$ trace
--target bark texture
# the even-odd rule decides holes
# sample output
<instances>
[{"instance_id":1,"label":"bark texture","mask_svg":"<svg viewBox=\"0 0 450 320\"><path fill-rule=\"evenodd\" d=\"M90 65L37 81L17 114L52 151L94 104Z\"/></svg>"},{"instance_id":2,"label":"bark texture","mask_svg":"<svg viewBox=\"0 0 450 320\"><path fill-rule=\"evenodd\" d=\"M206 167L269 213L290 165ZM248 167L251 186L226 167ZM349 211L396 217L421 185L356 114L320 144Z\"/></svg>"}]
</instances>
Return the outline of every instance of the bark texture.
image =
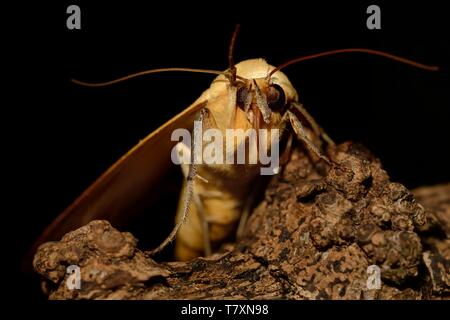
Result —
<instances>
[{"instance_id":1,"label":"bark texture","mask_svg":"<svg viewBox=\"0 0 450 320\"><path fill-rule=\"evenodd\" d=\"M137 241L131 233L117 231L106 221L94 221L79 229L65 235L60 241L47 243L41 246L35 256L34 268L43 278L43 287L50 299L435 299L448 298L450 293L449 267L450 263L450 184L420 188L412 192L402 185L391 181L378 160L360 145L345 143L327 151L334 165L315 163L303 152L295 150L282 173L274 177L266 190L264 199L255 209L247 224L246 237L237 243L224 245L220 252L206 258L198 258L188 262L157 263L136 247ZM70 265L79 265L81 272L81 289L69 290L66 283L69 276L65 269ZM381 286L377 288L374 271L379 268L381 275Z\"/></svg>"}]
</instances>

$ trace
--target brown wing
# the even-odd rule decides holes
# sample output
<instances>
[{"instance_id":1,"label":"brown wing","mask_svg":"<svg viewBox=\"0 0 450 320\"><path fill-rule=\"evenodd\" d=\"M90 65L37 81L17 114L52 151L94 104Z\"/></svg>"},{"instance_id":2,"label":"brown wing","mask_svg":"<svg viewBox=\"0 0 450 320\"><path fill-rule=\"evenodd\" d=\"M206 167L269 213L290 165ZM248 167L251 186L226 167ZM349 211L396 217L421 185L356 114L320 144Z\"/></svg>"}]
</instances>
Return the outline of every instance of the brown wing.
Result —
<instances>
[{"instance_id":1,"label":"brown wing","mask_svg":"<svg viewBox=\"0 0 450 320\"><path fill-rule=\"evenodd\" d=\"M176 143L170 139L173 131L178 128L192 129L194 120L201 108L206 104L201 96L196 102L163 125L149 135L115 163L99 178L73 203L50 224L36 242L32 250L33 254L39 245L46 241L56 240L66 233L82 226L95 219L106 219L114 225L119 223L125 215L130 214L143 199L147 203L157 196L158 182L163 178L166 171L172 164L170 157L171 150Z\"/></svg>"}]
</instances>

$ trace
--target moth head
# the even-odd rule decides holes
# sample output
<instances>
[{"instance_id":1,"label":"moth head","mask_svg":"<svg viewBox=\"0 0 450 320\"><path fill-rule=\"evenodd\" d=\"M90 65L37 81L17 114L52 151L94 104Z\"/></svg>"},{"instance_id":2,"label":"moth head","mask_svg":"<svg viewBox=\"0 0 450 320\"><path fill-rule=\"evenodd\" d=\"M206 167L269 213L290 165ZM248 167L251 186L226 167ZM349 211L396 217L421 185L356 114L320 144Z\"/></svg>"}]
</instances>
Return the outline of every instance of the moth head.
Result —
<instances>
[{"instance_id":1,"label":"moth head","mask_svg":"<svg viewBox=\"0 0 450 320\"><path fill-rule=\"evenodd\" d=\"M281 118L289 107L291 101L288 101L285 89L280 85L276 83L269 83L264 79L252 79L254 80L248 83L238 84L236 90L236 108L245 113L245 115L250 123L254 124L255 130L262 126L260 125L256 126L255 118L259 117L264 121L259 123L269 126L275 124L279 118Z\"/></svg>"},{"instance_id":2,"label":"moth head","mask_svg":"<svg viewBox=\"0 0 450 320\"><path fill-rule=\"evenodd\" d=\"M235 97L228 97L235 100L235 112L237 116L234 118L235 122L240 120L239 114L243 115L248 122L254 129L267 128L273 128L279 126L283 116L293 102L298 100L298 96L296 91L286 76L280 70L269 77L270 72L275 68L262 59L250 59L242 62L236 65L237 76L237 80L234 85L235 89L230 85L228 89L230 95L235 95ZM235 127L240 125L235 123Z\"/></svg>"}]
</instances>

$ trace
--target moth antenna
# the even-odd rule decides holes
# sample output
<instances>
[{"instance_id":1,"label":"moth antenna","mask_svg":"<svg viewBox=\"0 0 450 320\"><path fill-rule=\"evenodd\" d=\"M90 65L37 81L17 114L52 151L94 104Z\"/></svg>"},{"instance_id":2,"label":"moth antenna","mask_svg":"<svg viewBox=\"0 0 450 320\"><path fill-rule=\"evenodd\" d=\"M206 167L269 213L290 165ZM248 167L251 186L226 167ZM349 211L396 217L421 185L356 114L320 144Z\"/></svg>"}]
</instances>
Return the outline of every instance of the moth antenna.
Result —
<instances>
[{"instance_id":1,"label":"moth antenna","mask_svg":"<svg viewBox=\"0 0 450 320\"><path fill-rule=\"evenodd\" d=\"M230 74L230 81L231 85L235 85L236 77L236 70L233 57L234 53L234 49L237 36L238 33L240 29L240 25L238 24L237 24L233 33L233 35L231 39L229 47L228 58Z\"/></svg>"},{"instance_id":2,"label":"moth antenna","mask_svg":"<svg viewBox=\"0 0 450 320\"><path fill-rule=\"evenodd\" d=\"M151 256L155 255L161 251L169 244L175 239L181 226L185 223L188 215L190 211L191 204L194 196L194 180L199 177L197 173L197 165L196 160L198 148L197 144L201 139L201 134L198 128L202 128L204 119L206 117L207 111L205 108L200 111L200 116L198 120L198 127L194 126L194 138L191 144L191 162L189 166L189 170L187 179L186 183L185 196L185 201L183 211L181 218L177 223L167 238L156 248L146 253ZM208 181L201 177L199 178Z\"/></svg>"},{"instance_id":3,"label":"moth antenna","mask_svg":"<svg viewBox=\"0 0 450 320\"><path fill-rule=\"evenodd\" d=\"M175 239L181 226L185 223L188 215L190 211L190 208L193 196L193 186L194 180L196 173L196 166L193 164L190 165L189 175L188 179L186 183L186 198L184 207L182 217L179 222L177 222L174 228L166 239L156 248L150 251L145 252L151 256L155 255L160 252Z\"/></svg>"},{"instance_id":4,"label":"moth antenna","mask_svg":"<svg viewBox=\"0 0 450 320\"><path fill-rule=\"evenodd\" d=\"M74 83L82 86L93 87L102 87L112 85L138 77L150 74L168 72L189 72L196 73L213 74L217 75L224 74L224 72L213 70L205 69L183 68L161 68L159 69L155 69L147 70L135 73L113 80L105 82L94 83L86 82L74 79L70 79Z\"/></svg>"},{"instance_id":5,"label":"moth antenna","mask_svg":"<svg viewBox=\"0 0 450 320\"><path fill-rule=\"evenodd\" d=\"M409 59L392 54L382 51L372 49L362 48L347 48L343 49L332 50L305 56L293 59L282 64L274 69L269 73L268 77L270 77L276 72L288 66L296 63L321 57L339 54L344 53L364 53L379 56L400 62L411 66L429 71L439 71L439 66L427 65L423 64Z\"/></svg>"},{"instance_id":6,"label":"moth antenna","mask_svg":"<svg viewBox=\"0 0 450 320\"><path fill-rule=\"evenodd\" d=\"M271 111L268 105L266 96L262 93L258 85L257 84L255 79L253 79L253 81L255 88L257 106L260 111L262 116L265 123L270 123L271 115Z\"/></svg>"}]
</instances>

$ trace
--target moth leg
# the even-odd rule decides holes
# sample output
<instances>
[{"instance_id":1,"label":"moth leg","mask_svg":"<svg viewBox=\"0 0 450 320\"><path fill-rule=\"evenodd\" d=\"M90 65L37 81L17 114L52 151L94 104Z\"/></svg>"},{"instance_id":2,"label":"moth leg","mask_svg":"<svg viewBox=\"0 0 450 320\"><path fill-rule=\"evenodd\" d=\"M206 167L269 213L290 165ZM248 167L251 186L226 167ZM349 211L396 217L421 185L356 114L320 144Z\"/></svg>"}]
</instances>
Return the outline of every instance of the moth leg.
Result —
<instances>
[{"instance_id":1,"label":"moth leg","mask_svg":"<svg viewBox=\"0 0 450 320\"><path fill-rule=\"evenodd\" d=\"M209 229L209 225L205 212L204 208L199 195L195 192L193 194L193 198L196 205L198 215L202 226L204 251L205 256L210 256L212 253L210 237Z\"/></svg>"},{"instance_id":2,"label":"moth leg","mask_svg":"<svg viewBox=\"0 0 450 320\"><path fill-rule=\"evenodd\" d=\"M315 146L313 142L311 142L307 136L303 127L303 126L300 121L291 111L287 111L286 114L288 117L290 121L292 127L298 138L299 139L305 143L310 150L320 158L327 162L329 164L331 164L330 160L324 155L321 153L319 149Z\"/></svg>"},{"instance_id":3,"label":"moth leg","mask_svg":"<svg viewBox=\"0 0 450 320\"><path fill-rule=\"evenodd\" d=\"M187 216L189 212L194 193L194 182L197 175L197 166L195 162L196 156L196 151L200 148L194 143L198 140L201 144L202 139L196 136L200 134L198 128L194 127L194 138L192 142L192 146L191 159L187 176L186 180L185 201L183 210L181 218L176 224L174 228L167 238L156 248L148 253L153 255L163 250L168 244L174 240L177 234L180 227L185 223ZM203 109L200 111L199 124L201 127L203 124L203 120L206 114L206 109Z\"/></svg>"},{"instance_id":4,"label":"moth leg","mask_svg":"<svg viewBox=\"0 0 450 320\"><path fill-rule=\"evenodd\" d=\"M289 132L289 134L287 142L282 154L280 158L280 166L283 167L284 167L285 164L287 164L290 158L292 150L293 138L293 133L291 132Z\"/></svg>"},{"instance_id":5,"label":"moth leg","mask_svg":"<svg viewBox=\"0 0 450 320\"><path fill-rule=\"evenodd\" d=\"M324 130L307 111L301 103L293 103L294 108L299 111L311 125L312 128L316 135L320 136L330 145L334 147L335 143Z\"/></svg>"},{"instance_id":6,"label":"moth leg","mask_svg":"<svg viewBox=\"0 0 450 320\"><path fill-rule=\"evenodd\" d=\"M252 189L249 194L245 201L243 208L241 217L238 226L236 234L236 237L239 241L244 235L244 233L250 213L256 198L260 191L262 191L264 184L260 183L254 183L257 187ZM290 131L287 140L286 146L281 156L280 161L280 165L282 169L287 162L288 162L292 151L293 135Z\"/></svg>"},{"instance_id":7,"label":"moth leg","mask_svg":"<svg viewBox=\"0 0 450 320\"><path fill-rule=\"evenodd\" d=\"M236 236L237 240L239 240L243 238L246 225L252 209L254 203L257 196L262 189L263 184L261 183L255 183L256 187L251 190L245 200L243 207L241 216L239 222L238 227L236 232Z\"/></svg>"},{"instance_id":8,"label":"moth leg","mask_svg":"<svg viewBox=\"0 0 450 320\"><path fill-rule=\"evenodd\" d=\"M243 237L245 228L247 224L248 218L250 214L250 206L246 204L250 203L247 198L247 201L245 202L241 217L239 221L238 227L237 229L236 236L237 240L241 240Z\"/></svg>"}]
</instances>

